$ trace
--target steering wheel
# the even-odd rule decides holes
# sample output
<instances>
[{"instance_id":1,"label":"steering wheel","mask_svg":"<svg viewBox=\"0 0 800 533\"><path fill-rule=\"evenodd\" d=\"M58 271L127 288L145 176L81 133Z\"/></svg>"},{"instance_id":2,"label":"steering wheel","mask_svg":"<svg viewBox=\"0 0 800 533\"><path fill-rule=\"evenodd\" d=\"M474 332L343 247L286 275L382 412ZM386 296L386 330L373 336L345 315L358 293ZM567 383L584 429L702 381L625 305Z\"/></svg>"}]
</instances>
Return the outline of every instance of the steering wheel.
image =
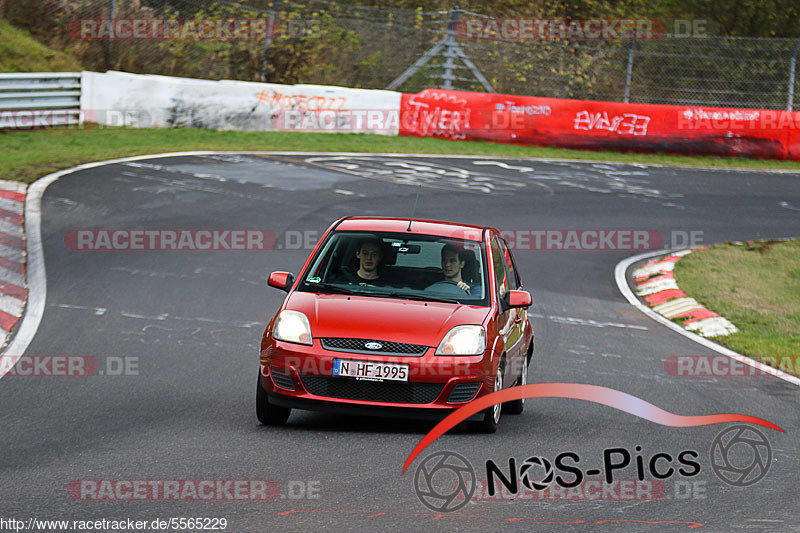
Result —
<instances>
[{"instance_id":1,"label":"steering wheel","mask_svg":"<svg viewBox=\"0 0 800 533\"><path fill-rule=\"evenodd\" d=\"M464 294L468 294L468 292L458 287L458 283L454 281L447 280L443 280L435 283L427 287L426 290L432 290L438 292L463 296Z\"/></svg>"}]
</instances>

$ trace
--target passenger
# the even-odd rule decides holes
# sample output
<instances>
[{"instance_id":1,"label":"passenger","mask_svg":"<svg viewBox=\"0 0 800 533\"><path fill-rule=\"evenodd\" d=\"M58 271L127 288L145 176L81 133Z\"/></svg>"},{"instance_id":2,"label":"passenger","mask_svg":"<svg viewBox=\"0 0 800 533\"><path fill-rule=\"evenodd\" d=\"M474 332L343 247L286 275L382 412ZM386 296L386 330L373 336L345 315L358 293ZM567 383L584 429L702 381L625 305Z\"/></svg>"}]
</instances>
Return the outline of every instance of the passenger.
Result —
<instances>
[{"instance_id":1,"label":"passenger","mask_svg":"<svg viewBox=\"0 0 800 533\"><path fill-rule=\"evenodd\" d=\"M442 269L444 281L454 283L468 294L472 294L472 290L478 287L478 284L465 281L462 277L462 270L466 264L468 251L457 247L447 243L442 249L441 253Z\"/></svg>"}]
</instances>

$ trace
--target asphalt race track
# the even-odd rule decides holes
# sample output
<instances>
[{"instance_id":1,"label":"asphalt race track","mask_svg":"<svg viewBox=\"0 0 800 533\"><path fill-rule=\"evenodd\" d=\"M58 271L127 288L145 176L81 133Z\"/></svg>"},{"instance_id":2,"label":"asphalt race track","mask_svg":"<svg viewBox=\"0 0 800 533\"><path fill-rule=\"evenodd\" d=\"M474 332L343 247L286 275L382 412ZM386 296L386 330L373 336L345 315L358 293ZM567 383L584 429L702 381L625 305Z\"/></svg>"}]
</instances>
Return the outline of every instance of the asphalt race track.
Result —
<instances>
[{"instance_id":1,"label":"asphalt race track","mask_svg":"<svg viewBox=\"0 0 800 533\"><path fill-rule=\"evenodd\" d=\"M680 415L739 413L768 419L786 432L760 428L771 444L772 464L764 480L745 488L726 485L713 472L708 458L712 441L727 425L670 428L591 402L557 399L529 400L522 416L504 415L496 435L481 435L458 428L436 441L402 474L405 458L434 424L294 411L285 428L262 428L255 418L254 397L260 336L285 294L265 286L266 273L277 269L297 272L310 251L297 245L297 235L320 236L332 221L344 215L409 216L417 191L421 191L416 217L489 225L504 229L640 229L661 231L667 247L691 232L704 243L800 235L800 178L798 174L648 167L617 164L402 156L222 154L151 159L103 166L66 175L48 187L42 200L42 238L47 270L47 300L42 322L25 355L92 355L106 371L121 360L135 363L129 374L82 377L5 377L0 380L1 459L0 516L22 519L169 519L173 517L224 517L231 532L306 531L683 531L800 531L800 409L800 388L773 377L701 378L670 376L663 363L671 356L715 354L638 312L620 294L613 278L615 264L639 251L516 250L515 254L525 285L532 293L536 349L528 381L588 383L618 389ZM414 471L426 456L445 449L466 457L482 479L488 459L507 470L508 460L576 452L584 469L602 466L604 448L621 447L633 452L640 445L645 464L653 454L697 450L702 470L695 476L665 478L660 499L631 499L618 485L586 498L527 498L474 502L453 513L440 515L422 505L413 490ZM272 251L74 251L65 246L65 235L73 229L267 229L277 234L278 246ZM137 480L275 480L282 494L269 501L85 501L68 489L82 479ZM633 462L617 479L636 479Z\"/></svg>"}]
</instances>

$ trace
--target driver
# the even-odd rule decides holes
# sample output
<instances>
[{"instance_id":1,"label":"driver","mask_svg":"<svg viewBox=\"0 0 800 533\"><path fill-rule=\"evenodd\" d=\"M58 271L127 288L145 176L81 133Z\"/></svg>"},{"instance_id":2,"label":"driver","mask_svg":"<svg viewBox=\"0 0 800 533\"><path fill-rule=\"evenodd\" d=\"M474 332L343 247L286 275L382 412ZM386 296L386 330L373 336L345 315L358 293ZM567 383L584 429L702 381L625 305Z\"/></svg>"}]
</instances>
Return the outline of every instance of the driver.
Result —
<instances>
[{"instance_id":1,"label":"driver","mask_svg":"<svg viewBox=\"0 0 800 533\"><path fill-rule=\"evenodd\" d=\"M466 263L468 252L462 248L458 248L450 244L446 244L442 249L441 254L442 270L445 281L454 283L468 294L477 286L462 279L462 270Z\"/></svg>"},{"instance_id":2,"label":"driver","mask_svg":"<svg viewBox=\"0 0 800 533\"><path fill-rule=\"evenodd\" d=\"M360 242L356 251L356 257L359 262L359 268L355 273L345 272L343 281L347 283L352 283L370 285L386 285L390 283L381 275L380 268L383 258L382 241L376 237L367 237Z\"/></svg>"}]
</instances>

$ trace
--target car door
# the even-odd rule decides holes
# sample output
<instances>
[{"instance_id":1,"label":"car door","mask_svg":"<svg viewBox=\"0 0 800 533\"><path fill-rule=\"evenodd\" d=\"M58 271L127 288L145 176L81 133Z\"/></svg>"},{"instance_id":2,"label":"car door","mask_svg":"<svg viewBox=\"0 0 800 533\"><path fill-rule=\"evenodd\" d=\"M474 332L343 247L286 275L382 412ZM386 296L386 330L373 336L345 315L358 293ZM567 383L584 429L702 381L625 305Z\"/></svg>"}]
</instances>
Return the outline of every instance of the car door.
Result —
<instances>
[{"instance_id":1,"label":"car door","mask_svg":"<svg viewBox=\"0 0 800 533\"><path fill-rule=\"evenodd\" d=\"M505 295L509 290L515 290L519 288L519 279L510 252L501 236L495 235L492 239L491 247L494 275L497 288L498 307L500 311L497 322L498 331L504 342L506 354L506 366L504 380L504 388L512 386L522 367L522 359L525 355L523 345L524 309L506 309L504 305Z\"/></svg>"}]
</instances>

